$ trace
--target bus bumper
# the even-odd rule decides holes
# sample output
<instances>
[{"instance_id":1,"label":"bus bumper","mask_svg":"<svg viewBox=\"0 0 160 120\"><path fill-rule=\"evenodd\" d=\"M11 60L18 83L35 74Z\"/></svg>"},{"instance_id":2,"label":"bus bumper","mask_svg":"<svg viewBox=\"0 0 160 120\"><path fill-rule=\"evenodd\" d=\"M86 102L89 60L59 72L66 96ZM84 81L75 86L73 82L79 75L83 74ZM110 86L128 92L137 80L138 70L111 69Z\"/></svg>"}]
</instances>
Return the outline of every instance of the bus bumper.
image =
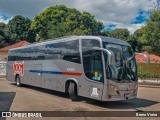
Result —
<instances>
[{"instance_id":1,"label":"bus bumper","mask_svg":"<svg viewBox=\"0 0 160 120\"><path fill-rule=\"evenodd\" d=\"M106 96L102 98L102 101L115 101L128 100L133 99L137 97L137 89L129 91L123 91L113 92L113 91L108 93L107 95L106 93Z\"/></svg>"},{"instance_id":2,"label":"bus bumper","mask_svg":"<svg viewBox=\"0 0 160 120\"><path fill-rule=\"evenodd\" d=\"M136 98L136 96L128 97L121 97L113 96L110 98L108 98L104 101L123 101L132 99Z\"/></svg>"}]
</instances>

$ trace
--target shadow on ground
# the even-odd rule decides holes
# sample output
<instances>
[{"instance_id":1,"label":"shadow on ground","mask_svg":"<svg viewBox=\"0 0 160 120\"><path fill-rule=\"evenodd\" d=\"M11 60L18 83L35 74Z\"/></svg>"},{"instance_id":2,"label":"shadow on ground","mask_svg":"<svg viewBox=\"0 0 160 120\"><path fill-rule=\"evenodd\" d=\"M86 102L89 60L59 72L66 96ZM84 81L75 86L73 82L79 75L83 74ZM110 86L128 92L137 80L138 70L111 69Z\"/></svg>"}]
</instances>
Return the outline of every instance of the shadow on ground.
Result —
<instances>
[{"instance_id":1,"label":"shadow on ground","mask_svg":"<svg viewBox=\"0 0 160 120\"><path fill-rule=\"evenodd\" d=\"M41 92L43 92L47 94L55 95L61 97L68 98L69 100L69 95L68 94L56 91L47 89L34 86L26 85L22 85L22 88L25 87L23 88L35 90ZM16 84L14 83L9 83L12 85L16 86Z\"/></svg>"},{"instance_id":2,"label":"shadow on ground","mask_svg":"<svg viewBox=\"0 0 160 120\"><path fill-rule=\"evenodd\" d=\"M14 99L14 97L15 97L16 93L15 92L0 92L0 111L4 112L4 111L9 111L12 104L12 103ZM0 120L5 120L5 118L0 118ZM0 113L1 114L1 112ZM0 115L1 116L1 115Z\"/></svg>"},{"instance_id":3,"label":"shadow on ground","mask_svg":"<svg viewBox=\"0 0 160 120\"><path fill-rule=\"evenodd\" d=\"M93 100L88 98L80 97L79 97L78 101L75 102L82 102L82 101L88 104L94 105L105 108L112 109L133 109L137 111L142 111L137 109L143 107L148 107L159 103L160 102L144 99L140 98L136 98L131 100L123 101L104 102ZM65 93L55 91L42 88L26 85L24 85L22 86L28 89L32 89L37 91L44 92L44 93L54 95L68 99L69 99L69 95Z\"/></svg>"},{"instance_id":4,"label":"shadow on ground","mask_svg":"<svg viewBox=\"0 0 160 120\"><path fill-rule=\"evenodd\" d=\"M16 94L15 92L0 92L0 111L9 111L13 101Z\"/></svg>"},{"instance_id":5,"label":"shadow on ground","mask_svg":"<svg viewBox=\"0 0 160 120\"><path fill-rule=\"evenodd\" d=\"M138 109L138 108L145 107L149 107L153 105L160 103L156 101L153 101L145 99L139 98L135 98L135 99L124 101L118 101L108 102L92 101L86 101L86 103L94 105L105 108L114 109L123 109L121 110L126 109L133 109L137 111L143 111Z\"/></svg>"}]
</instances>

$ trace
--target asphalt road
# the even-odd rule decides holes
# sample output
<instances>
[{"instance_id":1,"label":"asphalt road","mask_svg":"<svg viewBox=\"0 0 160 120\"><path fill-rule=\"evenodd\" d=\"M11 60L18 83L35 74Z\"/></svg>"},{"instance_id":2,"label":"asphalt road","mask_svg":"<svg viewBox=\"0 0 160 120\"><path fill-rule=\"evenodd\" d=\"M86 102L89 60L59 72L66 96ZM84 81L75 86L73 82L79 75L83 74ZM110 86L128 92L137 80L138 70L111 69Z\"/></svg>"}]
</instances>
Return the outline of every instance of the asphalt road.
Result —
<instances>
[{"instance_id":1,"label":"asphalt road","mask_svg":"<svg viewBox=\"0 0 160 120\"><path fill-rule=\"evenodd\" d=\"M0 78L0 111L9 111L7 110L14 111L114 111L160 111L160 88L155 88L139 87L138 95L136 99L126 101L110 102L101 102L85 98L80 98L80 100L76 102L72 102L67 94L62 93L58 92L30 86L19 87L3 78ZM151 119L155 119L159 120L160 118L156 117L153 118L149 117L143 118L145 117L136 117L126 118L128 117L122 118L115 118L117 117L107 118L102 117L98 119L109 119L109 120L122 119L124 120L129 119L139 120L143 119L147 120ZM68 120L75 120L79 119L86 120L97 120L94 116L93 118L89 117L78 117L80 118L72 117L63 118L59 117L60 118L53 117L55 118L41 118L42 119L54 119L61 120L59 119ZM21 119L23 118L7 118L7 120L14 120ZM39 120L40 118L32 118L34 120ZM24 118L28 120L31 118ZM1 117L0 120L2 119Z\"/></svg>"}]
</instances>

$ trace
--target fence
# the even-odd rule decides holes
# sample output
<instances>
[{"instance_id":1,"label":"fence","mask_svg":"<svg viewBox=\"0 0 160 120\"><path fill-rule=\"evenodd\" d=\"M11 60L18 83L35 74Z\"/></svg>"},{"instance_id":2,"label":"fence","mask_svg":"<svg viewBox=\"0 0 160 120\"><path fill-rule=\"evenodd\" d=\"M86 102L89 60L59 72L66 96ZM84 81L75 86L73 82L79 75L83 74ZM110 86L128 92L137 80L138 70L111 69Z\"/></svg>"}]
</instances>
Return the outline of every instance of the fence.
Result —
<instances>
[{"instance_id":1,"label":"fence","mask_svg":"<svg viewBox=\"0 0 160 120\"><path fill-rule=\"evenodd\" d=\"M153 80L151 81L155 80L160 82L160 64L158 63L151 63L147 65L144 63L138 63L138 77L142 80Z\"/></svg>"},{"instance_id":2,"label":"fence","mask_svg":"<svg viewBox=\"0 0 160 120\"><path fill-rule=\"evenodd\" d=\"M0 61L0 76L5 76L6 74L6 61Z\"/></svg>"}]
</instances>

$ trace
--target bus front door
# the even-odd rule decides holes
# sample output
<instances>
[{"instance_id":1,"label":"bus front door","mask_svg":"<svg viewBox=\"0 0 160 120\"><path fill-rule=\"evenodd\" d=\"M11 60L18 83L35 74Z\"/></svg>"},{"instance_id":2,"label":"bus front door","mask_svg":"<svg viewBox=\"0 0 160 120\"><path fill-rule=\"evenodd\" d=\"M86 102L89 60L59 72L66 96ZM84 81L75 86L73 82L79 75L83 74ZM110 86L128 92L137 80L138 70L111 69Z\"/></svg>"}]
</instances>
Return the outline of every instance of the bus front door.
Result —
<instances>
[{"instance_id":1,"label":"bus front door","mask_svg":"<svg viewBox=\"0 0 160 120\"><path fill-rule=\"evenodd\" d=\"M87 54L89 55L83 57L83 63L85 75L88 79L86 82L88 81L89 85L89 97L95 99L101 100L103 91L103 85L104 81L103 68L101 53L101 51L95 51L90 54Z\"/></svg>"}]
</instances>

